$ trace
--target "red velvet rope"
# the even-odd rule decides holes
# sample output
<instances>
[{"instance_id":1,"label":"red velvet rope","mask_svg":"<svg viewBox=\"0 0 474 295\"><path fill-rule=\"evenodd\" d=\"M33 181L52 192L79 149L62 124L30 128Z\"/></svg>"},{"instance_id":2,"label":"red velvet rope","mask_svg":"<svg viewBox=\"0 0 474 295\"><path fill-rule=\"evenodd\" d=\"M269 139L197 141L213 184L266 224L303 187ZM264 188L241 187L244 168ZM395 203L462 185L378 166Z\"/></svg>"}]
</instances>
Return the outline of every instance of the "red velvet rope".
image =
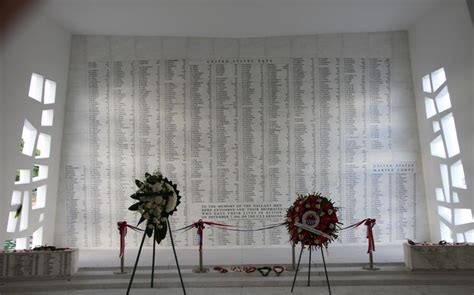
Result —
<instances>
[{"instance_id":1,"label":"red velvet rope","mask_svg":"<svg viewBox=\"0 0 474 295\"><path fill-rule=\"evenodd\" d=\"M205 226L205 225L214 226L221 228L233 227L234 226L230 225L209 221L204 221L200 218L198 221L192 224L186 226L182 228L175 230L178 231L182 230L187 231L193 228L197 228L197 233L199 237L199 251L202 251L203 239L203 233Z\"/></svg>"},{"instance_id":2,"label":"red velvet rope","mask_svg":"<svg viewBox=\"0 0 474 295\"><path fill-rule=\"evenodd\" d=\"M341 229L342 230L353 228L355 228L363 224L367 226L367 233L366 237L368 241L368 249L367 253L371 253L371 252L375 251L375 245L373 233L372 229L375 225L376 223L376 219L367 218L356 223Z\"/></svg>"},{"instance_id":3,"label":"red velvet rope","mask_svg":"<svg viewBox=\"0 0 474 295\"><path fill-rule=\"evenodd\" d=\"M130 225L125 221L120 221L118 222L117 223L117 227L119 231L120 237L120 251L119 256L120 258L123 257L125 248L125 237L127 234L127 228L129 228L135 231L138 231L143 232L143 230L137 227Z\"/></svg>"},{"instance_id":4,"label":"red velvet rope","mask_svg":"<svg viewBox=\"0 0 474 295\"><path fill-rule=\"evenodd\" d=\"M200 253L202 251L203 237L203 231L205 227L203 222L201 218L199 221L194 223L193 225L196 229L197 227L197 233L199 237L199 249Z\"/></svg>"},{"instance_id":5,"label":"red velvet rope","mask_svg":"<svg viewBox=\"0 0 474 295\"><path fill-rule=\"evenodd\" d=\"M119 231L120 237L120 250L119 257L122 258L124 254L125 244L125 237L127 233L127 222L125 221L120 221L116 223Z\"/></svg>"},{"instance_id":6,"label":"red velvet rope","mask_svg":"<svg viewBox=\"0 0 474 295\"><path fill-rule=\"evenodd\" d=\"M375 245L373 233L372 229L375 225L376 223L376 219L373 219L367 218L364 224L367 226L367 233L368 245L368 249L367 253L371 253L371 252L375 251Z\"/></svg>"}]
</instances>

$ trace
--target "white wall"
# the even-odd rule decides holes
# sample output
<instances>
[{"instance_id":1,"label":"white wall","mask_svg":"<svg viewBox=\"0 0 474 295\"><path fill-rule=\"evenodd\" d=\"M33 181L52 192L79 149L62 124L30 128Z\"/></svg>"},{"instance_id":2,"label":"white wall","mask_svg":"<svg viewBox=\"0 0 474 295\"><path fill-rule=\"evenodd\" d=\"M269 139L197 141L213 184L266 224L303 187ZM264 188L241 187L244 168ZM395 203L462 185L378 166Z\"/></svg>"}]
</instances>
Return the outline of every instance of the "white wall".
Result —
<instances>
[{"instance_id":1,"label":"white wall","mask_svg":"<svg viewBox=\"0 0 474 295\"><path fill-rule=\"evenodd\" d=\"M410 51L412 64L413 79L416 99L417 112L425 182L425 187L429 210L431 237L434 242L440 239L438 214L435 193L435 186L440 187L441 181L440 175L439 160L430 155L430 141L434 138L431 121L425 119L424 98L421 81L423 76L441 67L445 68L452 105L468 189L461 195L461 205L455 207L474 208L474 160L472 147L474 143L473 130L474 126L473 81L473 29L465 0L452 0L449 4L439 5L424 16L409 30ZM472 223L465 226L466 230L474 228Z\"/></svg>"},{"instance_id":2,"label":"white wall","mask_svg":"<svg viewBox=\"0 0 474 295\"><path fill-rule=\"evenodd\" d=\"M48 19L38 9L22 16L20 21L13 27L6 39L2 40L3 46L2 57L0 67L3 71L4 101L1 108L1 125L4 129L0 135L2 145L0 145L1 171L0 179L5 179L4 184L0 183L0 200L2 204L0 211L0 242L3 249L3 240L21 236L30 236L38 225L39 212L31 212L28 229L15 235L5 234L12 193L15 188L14 179L16 168L31 168L31 159L19 153L19 147L23 124L26 117L36 128L52 136L51 154L50 159L45 161L49 167L49 176L47 180L39 183L48 185L45 214L43 244L53 244L58 176L62 136L70 45L70 34L66 32ZM54 127L40 127L41 110L46 108L43 104L34 101L28 97L30 78L33 72L41 74L46 78L57 82L56 103L48 108L54 108ZM31 190L34 185L23 185L15 189Z\"/></svg>"}]
</instances>

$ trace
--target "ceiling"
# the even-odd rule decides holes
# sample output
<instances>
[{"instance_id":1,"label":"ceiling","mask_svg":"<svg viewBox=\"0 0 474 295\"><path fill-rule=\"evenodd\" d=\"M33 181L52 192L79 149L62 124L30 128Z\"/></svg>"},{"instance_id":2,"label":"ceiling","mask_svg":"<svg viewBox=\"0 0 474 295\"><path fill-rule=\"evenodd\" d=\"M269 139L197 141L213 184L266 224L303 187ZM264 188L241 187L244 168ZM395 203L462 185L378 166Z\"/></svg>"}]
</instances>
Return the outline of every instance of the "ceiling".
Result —
<instances>
[{"instance_id":1,"label":"ceiling","mask_svg":"<svg viewBox=\"0 0 474 295\"><path fill-rule=\"evenodd\" d=\"M400 30L406 30L421 16L425 14L435 5L449 5L458 0L44 0L44 10L57 23L73 33L80 34L125 35L184 36L219 37L248 37L350 32L366 32Z\"/></svg>"}]
</instances>

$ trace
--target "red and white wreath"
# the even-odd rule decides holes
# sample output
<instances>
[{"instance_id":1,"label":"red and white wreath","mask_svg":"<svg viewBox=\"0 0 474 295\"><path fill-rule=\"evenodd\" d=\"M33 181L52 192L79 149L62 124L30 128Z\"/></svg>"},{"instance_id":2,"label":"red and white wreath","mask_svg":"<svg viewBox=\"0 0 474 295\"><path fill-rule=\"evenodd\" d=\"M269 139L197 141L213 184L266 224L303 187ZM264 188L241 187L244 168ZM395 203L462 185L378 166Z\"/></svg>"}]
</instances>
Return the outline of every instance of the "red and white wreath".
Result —
<instances>
[{"instance_id":1,"label":"red and white wreath","mask_svg":"<svg viewBox=\"0 0 474 295\"><path fill-rule=\"evenodd\" d=\"M297 199L287 211L287 226L290 236L290 240L295 244L300 242L304 245L313 246L326 246L331 242L337 239L338 225L339 224L337 214L338 209L331 200L324 197L319 193L304 195L298 195Z\"/></svg>"}]
</instances>

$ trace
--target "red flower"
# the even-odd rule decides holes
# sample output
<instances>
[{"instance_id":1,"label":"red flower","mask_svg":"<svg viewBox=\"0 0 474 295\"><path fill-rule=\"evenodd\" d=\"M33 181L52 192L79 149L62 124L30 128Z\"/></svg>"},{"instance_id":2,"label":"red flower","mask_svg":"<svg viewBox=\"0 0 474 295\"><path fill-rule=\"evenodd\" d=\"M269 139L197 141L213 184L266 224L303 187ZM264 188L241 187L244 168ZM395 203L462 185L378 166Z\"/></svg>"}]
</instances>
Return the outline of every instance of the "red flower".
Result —
<instances>
[{"instance_id":1,"label":"red flower","mask_svg":"<svg viewBox=\"0 0 474 295\"><path fill-rule=\"evenodd\" d=\"M329 224L338 224L337 214L336 216L337 209L333 205L331 201L319 194L311 194L307 195L299 195L297 199L291 207L287 211L287 225L291 241L296 244L296 243L300 242L304 245L312 246L313 245L325 246L335 238L337 237L337 228L329 228ZM333 238L327 239L326 237L303 230L295 226L296 221L303 223L303 215L309 211L315 211L318 216L320 216L319 224L315 228L331 236Z\"/></svg>"}]
</instances>

